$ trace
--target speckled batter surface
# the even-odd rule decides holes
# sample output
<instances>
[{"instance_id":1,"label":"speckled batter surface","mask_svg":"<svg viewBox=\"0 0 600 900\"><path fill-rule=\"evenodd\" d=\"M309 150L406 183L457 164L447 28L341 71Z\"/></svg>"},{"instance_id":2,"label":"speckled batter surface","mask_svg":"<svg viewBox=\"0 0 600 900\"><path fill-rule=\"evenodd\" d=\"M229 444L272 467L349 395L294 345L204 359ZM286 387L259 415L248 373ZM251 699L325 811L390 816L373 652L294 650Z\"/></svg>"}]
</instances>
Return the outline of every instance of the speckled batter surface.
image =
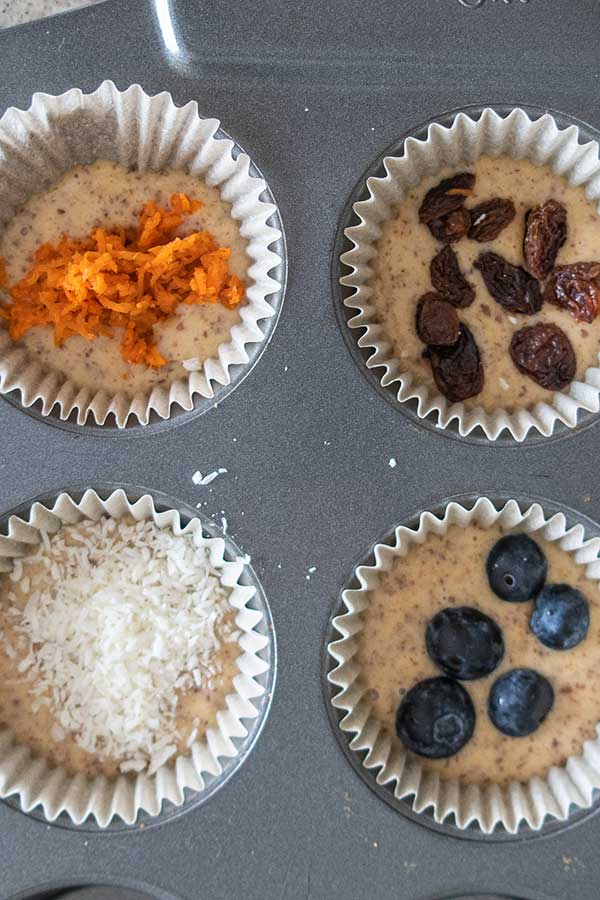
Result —
<instances>
[{"instance_id":1,"label":"speckled batter surface","mask_svg":"<svg viewBox=\"0 0 600 900\"><path fill-rule=\"evenodd\" d=\"M63 233L75 238L86 236L94 227L135 226L145 201L153 200L159 205L168 206L171 193L182 192L202 201L202 209L186 217L176 234L183 235L198 230L210 230L220 245L230 247L229 271L245 280L249 261L237 222L230 216L230 206L222 200L217 189L186 173L172 171L159 173L130 171L112 162L100 161L92 165L73 168L49 191L33 196L9 224L0 238L0 254L5 260L9 282L13 283L23 276L31 264L35 250L43 242L56 242ZM128 395L149 391L157 385L167 385L190 374L181 363L194 358L201 363L217 355L219 346L230 340L231 327L240 321L239 311L221 305L208 303L199 305L180 305L174 316L154 328L159 352L171 362L158 369L127 363L120 354L120 329L115 329L115 337L100 336L91 341L79 336L70 337L60 348L54 345L53 329L41 325L30 330L20 342L39 363L49 370L58 371L79 387L105 391L111 395L121 391Z\"/></svg>"},{"instance_id":2,"label":"speckled batter surface","mask_svg":"<svg viewBox=\"0 0 600 900\"><path fill-rule=\"evenodd\" d=\"M541 321L553 322L567 334L575 350L577 361L576 379L582 380L587 368L598 365L600 346L600 318L590 325L576 322L568 312L546 304L538 314L529 316L506 313L491 297L473 264L481 252L494 251L514 265L524 265L522 248L525 229L525 215L528 210L550 198L558 199L567 209L568 237L557 258L557 265L600 259L600 218L593 203L587 200L583 188L574 188L548 168L504 157L495 159L483 157L475 165L459 164L421 182L398 207L396 216L384 224L374 267L372 300L387 337L393 343L393 355L401 360L403 371L414 373L418 382L429 386L437 393L429 364L422 356L424 346L416 334L415 311L418 297L432 289L429 270L431 260L443 246L418 219L418 209L427 191L445 178L462 171L474 172L476 176L474 193L465 204L470 207L494 197L510 198L516 206L516 217L493 242L481 243L465 238L452 245L463 273L476 290L476 300L467 308L458 310L459 317L471 330L479 347L485 374L484 390L464 404L470 408L481 406L488 412L501 408L511 411L532 407L540 401L551 402L553 394L517 371L507 350L513 333L522 327Z\"/></svg>"},{"instance_id":3,"label":"speckled batter surface","mask_svg":"<svg viewBox=\"0 0 600 900\"><path fill-rule=\"evenodd\" d=\"M467 783L526 781L535 775L543 776L551 766L564 764L570 755L580 754L584 740L595 738L600 715L600 598L597 583L586 578L584 569L566 551L533 535L548 557L548 582L567 582L583 591L590 604L590 627L586 640L570 651L552 651L542 645L528 629L532 603L515 604L499 600L489 587L484 566L489 549L504 532L497 526L487 529L452 526L445 536L429 535L423 545L413 545L406 556L396 559L391 570L382 576L379 587L370 593L370 606L362 615L364 626L358 636L361 679L373 702L373 713L398 745L402 746L395 734L395 712L405 692L419 680L441 674L425 652L425 626L437 611L449 606L472 606L492 617L503 630L506 655L494 673L483 679L463 683L474 703L477 715L474 736L456 756L438 761L419 759L428 770L435 770L445 779L456 777ZM549 679L555 691L555 704L545 721L534 734L524 738L509 738L496 729L487 716L487 699L492 682L504 671L525 665L535 669Z\"/></svg>"}]
</instances>

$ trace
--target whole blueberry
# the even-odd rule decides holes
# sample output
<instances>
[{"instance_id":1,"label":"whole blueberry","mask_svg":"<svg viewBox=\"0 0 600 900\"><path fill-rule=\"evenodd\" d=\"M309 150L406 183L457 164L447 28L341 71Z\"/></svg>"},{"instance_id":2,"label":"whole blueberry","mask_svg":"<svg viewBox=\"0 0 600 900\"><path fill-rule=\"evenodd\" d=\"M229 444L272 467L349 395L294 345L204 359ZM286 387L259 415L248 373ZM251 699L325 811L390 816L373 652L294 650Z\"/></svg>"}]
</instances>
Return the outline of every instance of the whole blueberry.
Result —
<instances>
[{"instance_id":1,"label":"whole blueberry","mask_svg":"<svg viewBox=\"0 0 600 900\"><path fill-rule=\"evenodd\" d=\"M398 708L396 716L396 730L399 737L406 747L416 754L430 758L445 758L456 754L471 738L475 725L475 710L469 694L458 682L444 676L440 676L420 681L409 690Z\"/></svg>"},{"instance_id":2,"label":"whole blueberry","mask_svg":"<svg viewBox=\"0 0 600 900\"><path fill-rule=\"evenodd\" d=\"M484 677L492 672L498 665L504 654L504 644L501 629L490 617L471 606L444 608L434 616L427 625L426 634L426 645L429 655L435 664L448 676L461 680L469 680Z\"/></svg>"},{"instance_id":3,"label":"whole blueberry","mask_svg":"<svg viewBox=\"0 0 600 900\"><path fill-rule=\"evenodd\" d=\"M589 626L589 608L587 599L579 590L567 584L546 584L535 600L534 609L530 621L531 630L541 643L553 650L567 650L576 646L585 639Z\"/></svg>"},{"instance_id":4,"label":"whole blueberry","mask_svg":"<svg viewBox=\"0 0 600 900\"><path fill-rule=\"evenodd\" d=\"M486 571L491 589L500 599L512 602L525 602L534 598L544 585L547 573L547 562L544 554L536 542L525 533L508 534L496 542L489 553L486 564Z\"/></svg>"},{"instance_id":5,"label":"whole blueberry","mask_svg":"<svg viewBox=\"0 0 600 900\"><path fill-rule=\"evenodd\" d=\"M493 724L503 733L512 737L524 737L535 731L544 720L551 709L554 701L554 691L548 680L537 672L528 668L516 668L500 676L492 685L488 702L488 713Z\"/></svg>"}]
</instances>

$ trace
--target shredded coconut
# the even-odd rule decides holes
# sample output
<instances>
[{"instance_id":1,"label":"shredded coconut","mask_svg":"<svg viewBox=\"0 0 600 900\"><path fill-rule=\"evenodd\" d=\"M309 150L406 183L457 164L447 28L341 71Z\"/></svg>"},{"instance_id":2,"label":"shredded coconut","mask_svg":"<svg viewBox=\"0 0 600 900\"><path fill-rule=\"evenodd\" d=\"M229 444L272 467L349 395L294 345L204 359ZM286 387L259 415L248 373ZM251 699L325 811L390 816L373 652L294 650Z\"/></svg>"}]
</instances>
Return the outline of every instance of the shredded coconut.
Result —
<instances>
[{"instance_id":1,"label":"shredded coconut","mask_svg":"<svg viewBox=\"0 0 600 900\"><path fill-rule=\"evenodd\" d=\"M57 722L52 736L71 732L82 748L101 757L121 759L121 772L147 770L151 775L176 752L176 722L177 692L198 685L209 686L220 668L215 653L233 629L222 619L229 608L229 588L225 587L205 548L197 546L192 535L176 535L147 521L133 523L106 518L97 522L65 527L16 564L11 577L27 568L29 591L23 611L19 610L15 630L24 642L24 656L18 667L30 683L35 707L49 706Z\"/></svg>"},{"instance_id":2,"label":"shredded coconut","mask_svg":"<svg viewBox=\"0 0 600 900\"><path fill-rule=\"evenodd\" d=\"M499 377L498 381L500 388L504 391L510 390L509 389L510 385L509 384L503 377Z\"/></svg>"},{"instance_id":3,"label":"shredded coconut","mask_svg":"<svg viewBox=\"0 0 600 900\"><path fill-rule=\"evenodd\" d=\"M390 458L388 464L390 468L394 468L397 466L397 462L395 458L391 457L393 458Z\"/></svg>"},{"instance_id":4,"label":"shredded coconut","mask_svg":"<svg viewBox=\"0 0 600 900\"><path fill-rule=\"evenodd\" d=\"M202 486L208 485L209 484L216 479L219 475L226 474L228 470L225 468L219 468L212 472L201 478L199 482L195 482ZM200 474L199 472L195 474Z\"/></svg>"}]
</instances>

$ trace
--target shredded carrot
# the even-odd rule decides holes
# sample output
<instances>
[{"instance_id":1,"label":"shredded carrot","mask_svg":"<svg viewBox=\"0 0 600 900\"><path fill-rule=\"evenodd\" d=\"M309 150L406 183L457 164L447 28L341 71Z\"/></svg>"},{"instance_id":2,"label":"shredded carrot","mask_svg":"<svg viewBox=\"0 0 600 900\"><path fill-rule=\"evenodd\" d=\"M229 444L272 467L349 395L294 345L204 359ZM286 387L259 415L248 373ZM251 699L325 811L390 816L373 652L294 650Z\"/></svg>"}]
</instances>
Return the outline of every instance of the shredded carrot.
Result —
<instances>
[{"instance_id":1,"label":"shredded carrot","mask_svg":"<svg viewBox=\"0 0 600 900\"><path fill-rule=\"evenodd\" d=\"M37 248L33 265L17 283L8 286L4 261L0 258L0 286L7 290L13 303L0 308L0 316L8 320L9 335L14 342L35 326L52 326L57 347L74 334L91 340L101 335L112 335L114 328L122 328L121 354L126 361L158 368L167 363L156 347L153 326L172 316L180 304L220 303L232 309L243 300L245 292L243 281L228 271L230 248L218 246L210 231L196 231L184 237L173 237L185 217L201 208L201 203L182 193L174 193L170 199L170 209L158 207L152 200L146 203L140 215L137 229L95 229L87 238L74 240L64 235L56 245L46 243Z\"/></svg>"}]
</instances>

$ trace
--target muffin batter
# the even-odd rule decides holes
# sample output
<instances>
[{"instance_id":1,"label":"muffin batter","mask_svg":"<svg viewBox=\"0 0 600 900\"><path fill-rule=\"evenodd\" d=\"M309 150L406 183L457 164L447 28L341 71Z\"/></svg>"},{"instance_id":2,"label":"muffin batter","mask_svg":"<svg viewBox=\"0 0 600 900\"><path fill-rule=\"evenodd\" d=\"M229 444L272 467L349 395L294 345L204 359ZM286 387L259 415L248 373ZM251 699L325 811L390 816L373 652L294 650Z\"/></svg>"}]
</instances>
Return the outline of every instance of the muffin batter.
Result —
<instances>
[{"instance_id":1,"label":"muffin batter","mask_svg":"<svg viewBox=\"0 0 600 900\"><path fill-rule=\"evenodd\" d=\"M5 259L8 281L12 284L23 276L31 265L35 250L43 242L55 242L64 234L77 238L88 234L95 227L135 227L139 212L149 198L161 206L168 206L170 195L180 191L202 202L201 210L187 216L176 234L180 236L199 230L209 230L220 245L230 247L229 272L245 280L249 261L237 222L231 217L230 208L220 197L217 188L208 186L201 178L177 171L159 172L130 171L113 162L100 161L88 166L79 166L71 170L49 191L33 196L7 226L0 238L0 256ZM199 305L180 305L173 317L155 327L158 351L171 362L158 369L127 363L119 353L120 335L115 331L115 337L100 336L90 341L78 335L71 337L60 347L55 347L52 328L37 326L27 333L20 342L43 367L62 373L79 387L105 391L111 394L122 391L130 395L151 390L158 384L167 385L190 374L181 362L197 359L196 369L209 358L218 356L218 346L229 341L231 328L240 321L239 311L214 302Z\"/></svg>"},{"instance_id":2,"label":"muffin batter","mask_svg":"<svg viewBox=\"0 0 600 900\"><path fill-rule=\"evenodd\" d=\"M576 380L583 380L587 368L597 366L600 347L600 319L591 323L578 322L566 311L545 303L540 312L533 315L519 315L505 312L488 293L481 275L472 265L481 252L493 251L514 265L523 266L523 243L526 211L550 198L560 201L567 209L567 239L557 257L556 266L579 261L592 261L598 259L600 244L600 218L593 203L586 199L584 187L572 187L547 167L503 157L495 159L483 157L474 164L458 164L422 181L398 206L396 216L383 224L376 257L373 262L372 302L385 331L385 336L393 345L393 355L401 361L403 372L413 372L418 383L427 385L437 394L429 363L422 356L424 346L417 336L415 325L415 311L418 298L432 289L429 270L431 260L443 246L418 219L418 209L427 191L443 179L462 171L474 172L476 176L474 192L465 205L471 207L494 197L510 198L516 207L516 216L495 240L483 244L465 237L452 245L463 274L476 291L476 299L471 305L458 311L459 317L471 330L480 350L485 376L483 391L464 402L467 407L482 406L488 413L500 408L512 411L533 406L540 401L551 402L553 393L519 372L511 360L508 349L513 332L540 321L555 323L567 334L575 351L577 363Z\"/></svg>"},{"instance_id":3,"label":"muffin batter","mask_svg":"<svg viewBox=\"0 0 600 900\"><path fill-rule=\"evenodd\" d=\"M87 751L77 742L76 735L60 728L59 717L47 705L38 705L36 696L31 692L36 683L19 671L19 665L28 652L16 629L20 621L10 612L11 606L23 610L29 596L29 586L37 570L50 580L52 576L38 562L24 565L22 578L16 584L8 574L0 575L0 728L7 727L14 731L17 742L29 748L35 756L45 759L52 766L63 766L69 775L82 774L92 778L101 774L115 778L120 772L121 759ZM188 742L202 739L208 728L215 727L217 711L226 709L225 697L234 691L233 680L238 671L237 660L241 653L235 626L235 610L229 609L214 628L220 645L211 660L212 675L209 681L204 677L200 686L178 691L175 724L178 736L174 741L180 754L189 754ZM81 541L81 525L69 526L68 545Z\"/></svg>"},{"instance_id":4,"label":"muffin batter","mask_svg":"<svg viewBox=\"0 0 600 900\"><path fill-rule=\"evenodd\" d=\"M586 639L573 650L553 651L542 645L528 629L533 603L512 603L500 600L488 586L485 564L489 550L504 531L498 526L488 528L451 526L445 536L429 535L423 545L412 545L406 556L396 559L390 571L380 576L380 585L369 594L369 608L362 613L364 626L357 636L361 680L372 703L372 712L399 747L404 749L395 732L395 713L405 692L422 679L442 674L429 658L425 646L425 627L434 614L445 607L472 606L488 615L499 625L504 635L505 654L497 669L490 676L462 683L474 703L477 717L473 737L455 756L438 761L414 756L427 770L437 771L443 779L457 778L466 783L482 784L489 782L504 784L514 780L524 782L536 775L544 776L551 766L563 766L569 756L581 754L583 741L596 738L596 727L600 719L600 616L597 584L585 578L585 570L570 554L532 534L548 560L548 582L567 582L584 593L590 606L590 628ZM488 718L487 703L490 687L500 674L517 667L531 667L547 678L555 690L554 706L537 731L527 737L511 738L498 731Z\"/></svg>"}]
</instances>

